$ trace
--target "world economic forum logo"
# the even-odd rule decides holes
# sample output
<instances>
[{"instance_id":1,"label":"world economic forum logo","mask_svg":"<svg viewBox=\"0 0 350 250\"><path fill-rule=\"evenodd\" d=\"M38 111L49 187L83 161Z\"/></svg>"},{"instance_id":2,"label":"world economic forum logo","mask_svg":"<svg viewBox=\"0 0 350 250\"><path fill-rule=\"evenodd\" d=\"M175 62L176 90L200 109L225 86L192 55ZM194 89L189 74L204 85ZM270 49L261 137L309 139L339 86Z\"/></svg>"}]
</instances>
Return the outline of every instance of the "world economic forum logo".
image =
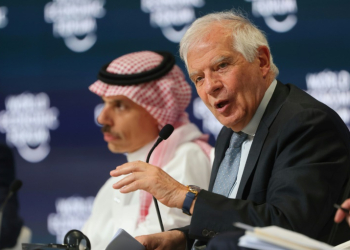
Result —
<instances>
[{"instance_id":1,"label":"world economic forum logo","mask_svg":"<svg viewBox=\"0 0 350 250\"><path fill-rule=\"evenodd\" d=\"M194 7L199 8L205 5L204 0L150 0L141 0L141 10L146 13L150 13L150 22L151 26L156 28L160 28L164 36L171 42L178 43L181 39L191 24L196 18L194 10Z\"/></svg>"},{"instance_id":2,"label":"world economic forum logo","mask_svg":"<svg viewBox=\"0 0 350 250\"><path fill-rule=\"evenodd\" d=\"M306 77L307 92L315 98L324 103L336 111L350 130L350 73L346 70L334 71L327 69L320 72L307 73Z\"/></svg>"},{"instance_id":3,"label":"world economic forum logo","mask_svg":"<svg viewBox=\"0 0 350 250\"><path fill-rule=\"evenodd\" d=\"M296 0L245 0L248 2L252 2L252 13L256 18L262 17L269 28L276 32L282 33L290 30L296 25L297 21L297 4Z\"/></svg>"},{"instance_id":4,"label":"world economic forum logo","mask_svg":"<svg viewBox=\"0 0 350 250\"><path fill-rule=\"evenodd\" d=\"M57 108L53 107L50 107L50 101L48 95L45 93L34 94L30 93L23 93L21 94L8 96L5 101L6 110L0 111L0 132L6 134L6 140L8 145L16 147L22 158L29 162L39 162L46 158L50 151L50 147L49 143L50 139L50 135L49 130L53 130L57 128L59 124L57 117L59 112Z\"/></svg>"},{"instance_id":5,"label":"world economic forum logo","mask_svg":"<svg viewBox=\"0 0 350 250\"><path fill-rule=\"evenodd\" d=\"M74 228L81 229L90 215L93 207L94 197L90 196L91 197L71 196L73 197L61 198L57 198L55 204L56 209L56 213L51 213L48 215L47 224L48 230L52 235L56 235L56 241L62 244L65 234Z\"/></svg>"},{"instance_id":6,"label":"world economic forum logo","mask_svg":"<svg viewBox=\"0 0 350 250\"><path fill-rule=\"evenodd\" d=\"M53 35L56 37L62 37L67 47L75 52L84 52L91 48L96 42L97 38L95 33L97 29L96 18L102 18L105 14L105 10L103 7L105 0L54 0L45 5L44 12L45 21L48 23L53 23Z\"/></svg>"}]
</instances>

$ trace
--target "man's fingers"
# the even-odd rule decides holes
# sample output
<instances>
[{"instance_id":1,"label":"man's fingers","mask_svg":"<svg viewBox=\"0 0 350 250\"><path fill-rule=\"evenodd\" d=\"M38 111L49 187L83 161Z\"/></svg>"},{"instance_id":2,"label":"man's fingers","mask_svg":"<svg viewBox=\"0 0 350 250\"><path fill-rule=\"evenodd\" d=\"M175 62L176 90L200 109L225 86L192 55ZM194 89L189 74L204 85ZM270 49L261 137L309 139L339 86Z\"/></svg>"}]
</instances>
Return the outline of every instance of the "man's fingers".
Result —
<instances>
[{"instance_id":1,"label":"man's fingers","mask_svg":"<svg viewBox=\"0 0 350 250\"><path fill-rule=\"evenodd\" d=\"M111 175L115 177L127 175L117 182L113 184L113 189L119 189L121 193L129 193L138 190L143 190L148 192L165 205L171 207L177 207L182 208L183 200L187 192L187 188L178 182L158 167L139 161L137 162L133 162L119 166L115 171L111 171Z\"/></svg>"},{"instance_id":2,"label":"man's fingers","mask_svg":"<svg viewBox=\"0 0 350 250\"><path fill-rule=\"evenodd\" d=\"M166 249L170 246L162 246L163 238L165 236L161 236L165 233L157 233L159 234L154 234L148 235L138 236L134 238L139 241L145 248L147 250L159 250Z\"/></svg>"},{"instance_id":3,"label":"man's fingers","mask_svg":"<svg viewBox=\"0 0 350 250\"><path fill-rule=\"evenodd\" d=\"M111 171L110 174L113 177L117 177L123 175L129 174L135 172L140 172L145 171L145 165L147 165L146 163L139 161L134 162L126 163L117 167L116 169Z\"/></svg>"},{"instance_id":4,"label":"man's fingers","mask_svg":"<svg viewBox=\"0 0 350 250\"><path fill-rule=\"evenodd\" d=\"M142 236L144 235L135 237L135 239L139 242L144 246L146 246L146 244L147 236Z\"/></svg>"},{"instance_id":5,"label":"man's fingers","mask_svg":"<svg viewBox=\"0 0 350 250\"><path fill-rule=\"evenodd\" d=\"M350 215L344 211L340 209L338 209L335 215L334 220L336 223L340 223L345 217L347 217L347 221L350 226ZM350 209L350 199L348 199L344 201L341 205L341 207L346 209Z\"/></svg>"},{"instance_id":6,"label":"man's fingers","mask_svg":"<svg viewBox=\"0 0 350 250\"><path fill-rule=\"evenodd\" d=\"M336 223L340 223L346 216L347 215L343 210L339 209L338 209L335 216L334 220Z\"/></svg>"},{"instance_id":7,"label":"man's fingers","mask_svg":"<svg viewBox=\"0 0 350 250\"><path fill-rule=\"evenodd\" d=\"M115 189L119 189L122 188L122 187L127 185L136 180L136 173L131 173L133 174L130 174L125 177L117 182L113 184L113 188Z\"/></svg>"},{"instance_id":8,"label":"man's fingers","mask_svg":"<svg viewBox=\"0 0 350 250\"><path fill-rule=\"evenodd\" d=\"M155 249L155 247L153 245L152 239L153 239L151 235L147 236L149 235L145 235L143 236L139 236L135 237L136 240L140 242L144 247L145 245L146 250Z\"/></svg>"},{"instance_id":9,"label":"man's fingers","mask_svg":"<svg viewBox=\"0 0 350 250\"><path fill-rule=\"evenodd\" d=\"M144 173L140 172L135 172L127 176L121 180L114 184L113 183L113 188L116 189L121 189L119 190L123 193L127 193L138 190L138 189L142 189L147 185L143 185L141 184L145 182L144 176L145 177Z\"/></svg>"},{"instance_id":10,"label":"man's fingers","mask_svg":"<svg viewBox=\"0 0 350 250\"><path fill-rule=\"evenodd\" d=\"M350 199L346 199L341 205L341 207L346 209L350 209Z\"/></svg>"},{"instance_id":11,"label":"man's fingers","mask_svg":"<svg viewBox=\"0 0 350 250\"><path fill-rule=\"evenodd\" d=\"M134 239L138 240L144 247L145 245L146 250L162 250L169 249L171 245L171 249L178 250L184 250L186 245L186 239L183 233L179 231L175 230L171 231L168 231L160 233L148 235L139 236Z\"/></svg>"}]
</instances>

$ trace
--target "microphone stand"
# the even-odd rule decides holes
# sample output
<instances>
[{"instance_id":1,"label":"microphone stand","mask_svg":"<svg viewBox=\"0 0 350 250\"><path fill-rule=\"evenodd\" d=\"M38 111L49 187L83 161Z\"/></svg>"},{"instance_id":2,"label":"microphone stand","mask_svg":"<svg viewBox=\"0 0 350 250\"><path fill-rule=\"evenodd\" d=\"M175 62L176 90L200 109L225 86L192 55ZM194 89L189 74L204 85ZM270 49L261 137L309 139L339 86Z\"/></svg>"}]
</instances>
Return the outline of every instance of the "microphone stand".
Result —
<instances>
[{"instance_id":1,"label":"microphone stand","mask_svg":"<svg viewBox=\"0 0 350 250\"><path fill-rule=\"evenodd\" d=\"M153 195L153 200L155 205L158 218L159 223L161 228L161 231L164 232L164 227L162 221L161 215L159 209L158 203L156 198ZM156 142L151 149L148 154L146 161L146 163L149 163L149 160L152 153L156 147L163 139L159 137Z\"/></svg>"}]
</instances>

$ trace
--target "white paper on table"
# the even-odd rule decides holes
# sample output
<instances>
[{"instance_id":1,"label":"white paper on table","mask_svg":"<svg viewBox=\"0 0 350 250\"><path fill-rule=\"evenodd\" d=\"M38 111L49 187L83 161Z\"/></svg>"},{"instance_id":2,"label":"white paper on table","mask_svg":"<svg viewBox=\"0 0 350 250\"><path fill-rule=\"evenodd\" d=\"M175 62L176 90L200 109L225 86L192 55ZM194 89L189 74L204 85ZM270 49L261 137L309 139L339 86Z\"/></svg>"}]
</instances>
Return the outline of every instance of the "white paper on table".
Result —
<instances>
[{"instance_id":1,"label":"white paper on table","mask_svg":"<svg viewBox=\"0 0 350 250\"><path fill-rule=\"evenodd\" d=\"M243 246L252 248L257 249L266 249L265 247L269 245L274 246L278 249L310 250L330 250L334 248L327 244L313 239L301 234L285 229L276 226L260 227L253 227L240 223L235 223L234 225L240 228L248 229L245 236L242 236L239 242L239 246ZM255 238L255 241L252 240ZM254 244L254 247L251 245Z\"/></svg>"},{"instance_id":2,"label":"white paper on table","mask_svg":"<svg viewBox=\"0 0 350 250\"><path fill-rule=\"evenodd\" d=\"M334 249L343 250L350 250L350 241L347 241L334 247Z\"/></svg>"},{"instance_id":3,"label":"white paper on table","mask_svg":"<svg viewBox=\"0 0 350 250\"><path fill-rule=\"evenodd\" d=\"M259 239L254 236L249 235L245 235L241 237L240 237L238 245L244 247L255 249L264 250L287 250L287 248L285 248L263 241Z\"/></svg>"}]
</instances>

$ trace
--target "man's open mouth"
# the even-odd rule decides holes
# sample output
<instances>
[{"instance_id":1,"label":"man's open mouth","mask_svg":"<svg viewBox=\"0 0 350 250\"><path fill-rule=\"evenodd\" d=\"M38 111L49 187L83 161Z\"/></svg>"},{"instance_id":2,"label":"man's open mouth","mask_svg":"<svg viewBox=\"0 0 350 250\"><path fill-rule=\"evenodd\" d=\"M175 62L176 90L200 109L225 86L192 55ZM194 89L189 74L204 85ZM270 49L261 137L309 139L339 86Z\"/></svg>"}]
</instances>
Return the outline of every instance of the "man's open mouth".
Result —
<instances>
[{"instance_id":1,"label":"man's open mouth","mask_svg":"<svg viewBox=\"0 0 350 250\"><path fill-rule=\"evenodd\" d=\"M215 107L218 109L222 108L230 102L227 101L221 101L217 103L216 102Z\"/></svg>"}]
</instances>

